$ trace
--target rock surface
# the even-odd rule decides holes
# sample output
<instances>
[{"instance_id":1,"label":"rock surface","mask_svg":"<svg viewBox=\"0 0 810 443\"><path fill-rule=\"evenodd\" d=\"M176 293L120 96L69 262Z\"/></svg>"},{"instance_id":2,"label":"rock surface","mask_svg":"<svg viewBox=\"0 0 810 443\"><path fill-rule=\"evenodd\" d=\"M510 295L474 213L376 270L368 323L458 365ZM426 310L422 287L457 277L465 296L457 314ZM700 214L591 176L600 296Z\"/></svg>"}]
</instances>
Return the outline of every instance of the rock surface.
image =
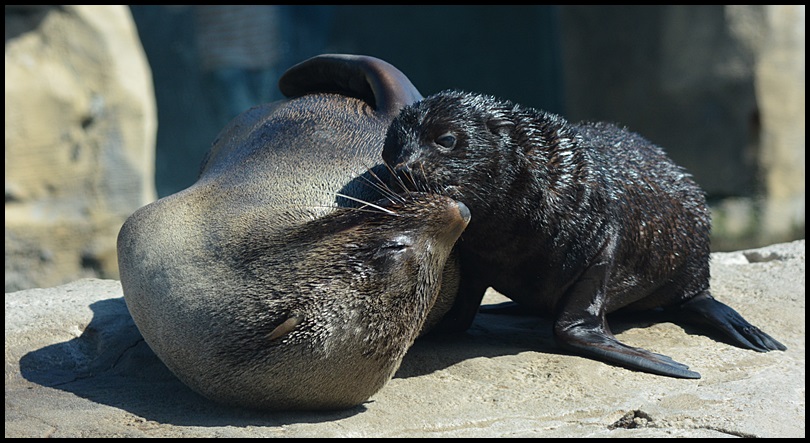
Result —
<instances>
[{"instance_id":1,"label":"rock surface","mask_svg":"<svg viewBox=\"0 0 810 443\"><path fill-rule=\"evenodd\" d=\"M805 241L801 240L758 249L713 255L713 294L789 347L786 352L759 353L730 346L689 326L629 318L612 321L614 333L624 342L668 355L703 374L700 380L680 380L636 372L561 352L553 343L548 319L492 313L480 313L470 331L458 337L422 338L412 347L395 377L367 403L351 410L325 413L267 413L223 407L206 400L182 385L144 344L126 309L119 281L86 279L57 287L7 293L5 331L6 437L377 437L805 437ZM506 299L490 291L484 304L500 303Z\"/></svg>"}]
</instances>

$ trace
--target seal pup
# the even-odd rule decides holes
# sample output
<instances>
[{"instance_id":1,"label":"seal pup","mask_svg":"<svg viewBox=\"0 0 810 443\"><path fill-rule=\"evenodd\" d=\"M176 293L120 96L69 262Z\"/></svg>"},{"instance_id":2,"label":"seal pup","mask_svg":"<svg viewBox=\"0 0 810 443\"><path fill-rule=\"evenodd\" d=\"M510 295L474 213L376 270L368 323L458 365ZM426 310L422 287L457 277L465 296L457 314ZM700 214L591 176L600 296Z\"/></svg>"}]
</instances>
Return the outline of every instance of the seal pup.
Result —
<instances>
[{"instance_id":1,"label":"seal pup","mask_svg":"<svg viewBox=\"0 0 810 443\"><path fill-rule=\"evenodd\" d=\"M710 218L703 192L687 172L670 160L662 149L637 134L607 123L570 123L558 116L481 94L459 91L443 91L403 109L388 130L382 157L411 187L447 195L468 205L473 219L457 245L461 263L460 292L442 327L446 330L466 330L471 323L486 289L491 286L520 305L553 314L555 342L571 351L630 368L673 377L697 378L701 375L669 357L622 344L611 332L605 315L618 310L646 310L664 308L724 332L736 345L757 351L784 350L785 346L745 320L738 312L711 297L709 285Z\"/></svg>"},{"instance_id":2,"label":"seal pup","mask_svg":"<svg viewBox=\"0 0 810 443\"><path fill-rule=\"evenodd\" d=\"M355 406L367 400L389 380L428 317L440 287L453 297L457 265L449 257L453 244L470 217L466 207L446 197L415 194L398 197L389 195L374 174L382 173L380 153L388 125L401 107L422 97L402 72L382 60L364 56L329 54L310 59L289 69L280 80L280 88L289 99L255 107L238 116L221 131L202 164L199 179L191 187L138 209L122 226L118 239L119 268L126 304L145 340L163 362L189 387L218 402L261 409L339 409Z\"/></svg>"}]
</instances>

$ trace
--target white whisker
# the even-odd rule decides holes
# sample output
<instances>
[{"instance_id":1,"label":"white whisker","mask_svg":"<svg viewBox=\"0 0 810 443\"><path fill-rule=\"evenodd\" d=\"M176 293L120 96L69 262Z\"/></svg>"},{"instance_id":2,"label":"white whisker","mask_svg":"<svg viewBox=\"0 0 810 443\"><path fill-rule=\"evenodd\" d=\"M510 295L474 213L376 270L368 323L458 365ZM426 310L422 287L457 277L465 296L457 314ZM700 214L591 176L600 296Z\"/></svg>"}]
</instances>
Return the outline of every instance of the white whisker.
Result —
<instances>
[{"instance_id":1,"label":"white whisker","mask_svg":"<svg viewBox=\"0 0 810 443\"><path fill-rule=\"evenodd\" d=\"M354 197L339 193L335 193L336 196L348 199L362 204L367 205L392 215L398 216L397 213L390 210L369 202Z\"/></svg>"}]
</instances>

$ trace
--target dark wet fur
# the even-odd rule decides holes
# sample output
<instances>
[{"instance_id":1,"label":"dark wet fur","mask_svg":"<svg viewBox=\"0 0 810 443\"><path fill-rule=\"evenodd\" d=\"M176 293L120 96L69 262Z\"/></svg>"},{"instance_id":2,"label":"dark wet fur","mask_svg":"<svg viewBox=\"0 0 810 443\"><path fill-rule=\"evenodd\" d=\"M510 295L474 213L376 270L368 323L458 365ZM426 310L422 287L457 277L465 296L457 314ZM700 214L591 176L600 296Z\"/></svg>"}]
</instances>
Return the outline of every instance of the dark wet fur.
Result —
<instances>
[{"instance_id":1,"label":"dark wet fur","mask_svg":"<svg viewBox=\"0 0 810 443\"><path fill-rule=\"evenodd\" d=\"M555 316L555 334L560 345L615 363L665 375L693 378L700 376L668 358L621 344L612 336L604 316L619 309L642 310L664 307L725 331L741 346L761 351L784 348L782 344L750 324L730 308L712 298L709 291L710 217L703 192L686 171L672 162L661 149L639 135L607 123L569 123L562 117L484 95L446 90L404 109L389 128L382 157L411 188L443 193L467 204L473 217L458 246L462 262L462 286L456 305L446 321L447 329L464 330L470 324L485 289L491 286L525 306L541 309Z\"/></svg>"}]
</instances>

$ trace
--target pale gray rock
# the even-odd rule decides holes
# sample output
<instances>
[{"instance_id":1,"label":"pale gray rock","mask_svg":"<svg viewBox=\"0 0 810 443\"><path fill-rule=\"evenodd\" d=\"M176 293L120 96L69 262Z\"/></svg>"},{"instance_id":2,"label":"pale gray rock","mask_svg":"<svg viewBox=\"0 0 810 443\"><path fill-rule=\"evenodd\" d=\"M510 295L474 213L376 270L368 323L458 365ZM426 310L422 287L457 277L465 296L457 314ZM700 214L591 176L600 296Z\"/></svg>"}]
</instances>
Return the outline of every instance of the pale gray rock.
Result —
<instances>
[{"instance_id":1,"label":"pale gray rock","mask_svg":"<svg viewBox=\"0 0 810 443\"><path fill-rule=\"evenodd\" d=\"M396 376L366 404L350 410L326 413L268 413L230 408L214 404L186 388L160 362L142 340L127 311L119 281L87 279L52 288L6 293L6 422L5 437L380 437L805 437L805 240L752 250L712 254L713 294L789 347L785 352L759 353L730 346L689 326L628 319L613 322L613 330L623 342L666 354L703 374L700 380L675 379L636 372L562 352L552 342L550 322L541 318L490 313L479 314L471 330L460 337L422 338L410 350ZM491 291L484 304L500 303L506 299Z\"/></svg>"},{"instance_id":2,"label":"pale gray rock","mask_svg":"<svg viewBox=\"0 0 810 443\"><path fill-rule=\"evenodd\" d=\"M154 160L157 117L151 72L128 7L124 5L43 5L39 6L5 6L5 291L54 286L86 277L118 278L116 236L125 219L135 210L156 198L154 186Z\"/></svg>"}]
</instances>

